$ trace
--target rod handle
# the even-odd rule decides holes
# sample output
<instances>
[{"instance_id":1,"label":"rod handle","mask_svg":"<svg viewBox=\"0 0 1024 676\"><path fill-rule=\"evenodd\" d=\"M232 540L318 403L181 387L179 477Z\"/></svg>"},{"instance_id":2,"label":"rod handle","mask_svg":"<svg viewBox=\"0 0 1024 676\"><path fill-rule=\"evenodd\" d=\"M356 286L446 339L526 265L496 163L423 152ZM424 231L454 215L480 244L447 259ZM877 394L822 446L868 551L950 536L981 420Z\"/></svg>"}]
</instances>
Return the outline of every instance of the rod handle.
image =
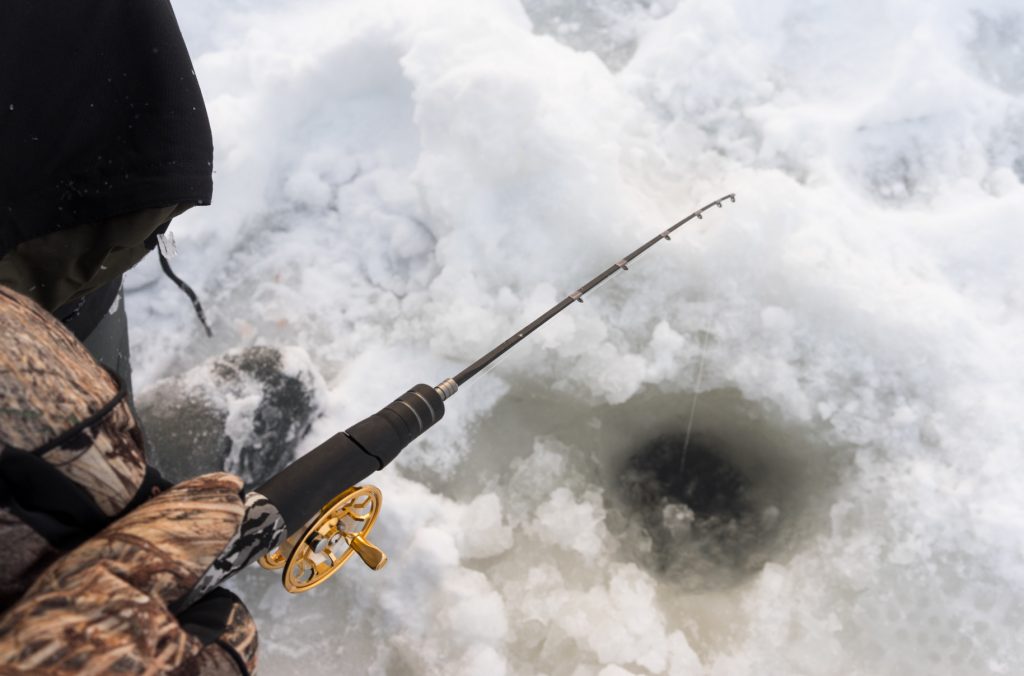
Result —
<instances>
[{"instance_id":1,"label":"rod handle","mask_svg":"<svg viewBox=\"0 0 1024 676\"><path fill-rule=\"evenodd\" d=\"M440 420L444 414L443 398L433 387L422 384L415 386L383 409L336 435L292 463L255 490L266 497L280 512L289 533L297 532L332 499L347 488L357 485L374 472L386 466L413 440Z\"/></svg>"}]
</instances>

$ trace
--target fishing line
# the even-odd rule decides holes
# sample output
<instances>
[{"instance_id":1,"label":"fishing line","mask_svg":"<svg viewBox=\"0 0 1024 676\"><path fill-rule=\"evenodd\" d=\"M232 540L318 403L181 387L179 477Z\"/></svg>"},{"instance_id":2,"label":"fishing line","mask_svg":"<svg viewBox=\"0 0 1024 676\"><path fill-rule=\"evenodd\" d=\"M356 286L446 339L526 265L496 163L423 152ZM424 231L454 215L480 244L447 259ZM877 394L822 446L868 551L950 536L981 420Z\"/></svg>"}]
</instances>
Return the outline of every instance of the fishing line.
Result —
<instances>
[{"instance_id":1,"label":"fishing line","mask_svg":"<svg viewBox=\"0 0 1024 676\"><path fill-rule=\"evenodd\" d=\"M703 376L705 360L705 350L708 338L711 321L711 315L709 314L704 328L701 333L696 380L694 394L691 403L682 452L679 469L680 474L682 474L686 463L688 447L689 447L697 402L700 394Z\"/></svg>"}]
</instances>

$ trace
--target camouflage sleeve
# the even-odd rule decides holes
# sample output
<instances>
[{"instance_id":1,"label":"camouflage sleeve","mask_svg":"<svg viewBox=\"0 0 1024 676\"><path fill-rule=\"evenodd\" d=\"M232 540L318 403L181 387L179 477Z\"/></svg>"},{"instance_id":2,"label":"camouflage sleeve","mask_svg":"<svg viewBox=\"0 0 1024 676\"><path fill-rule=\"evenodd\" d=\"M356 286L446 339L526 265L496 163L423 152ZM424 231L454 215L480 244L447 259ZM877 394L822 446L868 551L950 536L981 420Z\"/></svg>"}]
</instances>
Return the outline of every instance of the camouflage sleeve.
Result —
<instances>
[{"instance_id":1,"label":"camouflage sleeve","mask_svg":"<svg viewBox=\"0 0 1024 676\"><path fill-rule=\"evenodd\" d=\"M189 625L203 611L203 601L175 617L170 608L186 597L239 529L244 514L240 478L219 472L187 481L146 502L46 569L20 600L0 618L0 668L28 673L228 673L249 673L254 669L257 643L254 623L242 604L235 599L220 612L222 630L188 631Z\"/></svg>"},{"instance_id":2,"label":"camouflage sleeve","mask_svg":"<svg viewBox=\"0 0 1024 676\"><path fill-rule=\"evenodd\" d=\"M92 425L68 435L78 424L91 418L119 395L119 383L96 363L83 345L52 316L27 298L0 285L0 334L5 338L0 358L0 452L8 448L33 452L89 494L103 514L112 518L128 506L142 484L146 471L141 432L127 403L122 400Z\"/></svg>"},{"instance_id":3,"label":"camouflage sleeve","mask_svg":"<svg viewBox=\"0 0 1024 676\"><path fill-rule=\"evenodd\" d=\"M31 300L0 286L0 522L0 539L9 550L0 560L0 673L65 674L157 673L219 675L252 673L258 644L254 622L241 601L214 586L261 552L267 538L276 540L280 517L252 498L243 504L241 478L222 473L201 476L160 493L151 490L154 480L145 463L141 432L115 378L102 369L61 324Z\"/></svg>"},{"instance_id":4,"label":"camouflage sleeve","mask_svg":"<svg viewBox=\"0 0 1024 676\"><path fill-rule=\"evenodd\" d=\"M0 557L0 610L16 600L43 568L59 555L99 531L119 514L146 498L148 478L140 430L128 405L119 394L120 384L98 365L84 347L54 317L27 298L0 285L0 453L0 541L19 543L10 556Z\"/></svg>"}]
</instances>

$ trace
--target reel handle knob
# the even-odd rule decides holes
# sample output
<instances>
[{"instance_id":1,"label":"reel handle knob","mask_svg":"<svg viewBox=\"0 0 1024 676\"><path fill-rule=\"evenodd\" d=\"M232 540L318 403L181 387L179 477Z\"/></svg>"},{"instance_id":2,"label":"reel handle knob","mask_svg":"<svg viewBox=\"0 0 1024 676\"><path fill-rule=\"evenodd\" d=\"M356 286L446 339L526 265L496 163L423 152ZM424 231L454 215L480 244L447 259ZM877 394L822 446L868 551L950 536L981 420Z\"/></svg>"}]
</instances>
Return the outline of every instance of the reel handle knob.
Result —
<instances>
[{"instance_id":1,"label":"reel handle knob","mask_svg":"<svg viewBox=\"0 0 1024 676\"><path fill-rule=\"evenodd\" d=\"M388 558L386 554L379 548L370 542L361 534L357 534L350 540L348 544L368 567L375 571L379 571L386 565Z\"/></svg>"}]
</instances>

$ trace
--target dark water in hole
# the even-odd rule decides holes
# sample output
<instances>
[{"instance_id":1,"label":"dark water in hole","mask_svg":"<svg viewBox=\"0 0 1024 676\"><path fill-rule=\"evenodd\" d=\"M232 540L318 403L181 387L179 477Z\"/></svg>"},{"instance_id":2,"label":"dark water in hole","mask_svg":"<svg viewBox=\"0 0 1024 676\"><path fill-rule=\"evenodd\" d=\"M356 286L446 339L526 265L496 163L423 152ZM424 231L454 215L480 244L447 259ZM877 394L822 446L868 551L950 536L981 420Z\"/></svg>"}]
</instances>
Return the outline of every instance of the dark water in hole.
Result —
<instances>
[{"instance_id":1,"label":"dark water in hole","mask_svg":"<svg viewBox=\"0 0 1024 676\"><path fill-rule=\"evenodd\" d=\"M690 508L699 520L717 517L737 518L750 511L750 506L744 496L750 484L746 477L711 447L707 439L693 436L683 456L685 436L669 436L653 440L629 458L623 476L623 487L630 501L638 507L651 506L665 499L681 503Z\"/></svg>"},{"instance_id":2,"label":"dark water in hole","mask_svg":"<svg viewBox=\"0 0 1024 676\"><path fill-rule=\"evenodd\" d=\"M619 493L631 520L640 526L650 539L650 552L641 555L642 562L657 573L678 578L686 586L703 589L727 586L763 565L762 546L772 534L774 527L770 506L758 506L751 498L752 478L745 475L728 459L737 449L726 449L715 439L701 435L692 436L684 458L685 434L660 436L638 448L624 463L617 480Z\"/></svg>"}]
</instances>

